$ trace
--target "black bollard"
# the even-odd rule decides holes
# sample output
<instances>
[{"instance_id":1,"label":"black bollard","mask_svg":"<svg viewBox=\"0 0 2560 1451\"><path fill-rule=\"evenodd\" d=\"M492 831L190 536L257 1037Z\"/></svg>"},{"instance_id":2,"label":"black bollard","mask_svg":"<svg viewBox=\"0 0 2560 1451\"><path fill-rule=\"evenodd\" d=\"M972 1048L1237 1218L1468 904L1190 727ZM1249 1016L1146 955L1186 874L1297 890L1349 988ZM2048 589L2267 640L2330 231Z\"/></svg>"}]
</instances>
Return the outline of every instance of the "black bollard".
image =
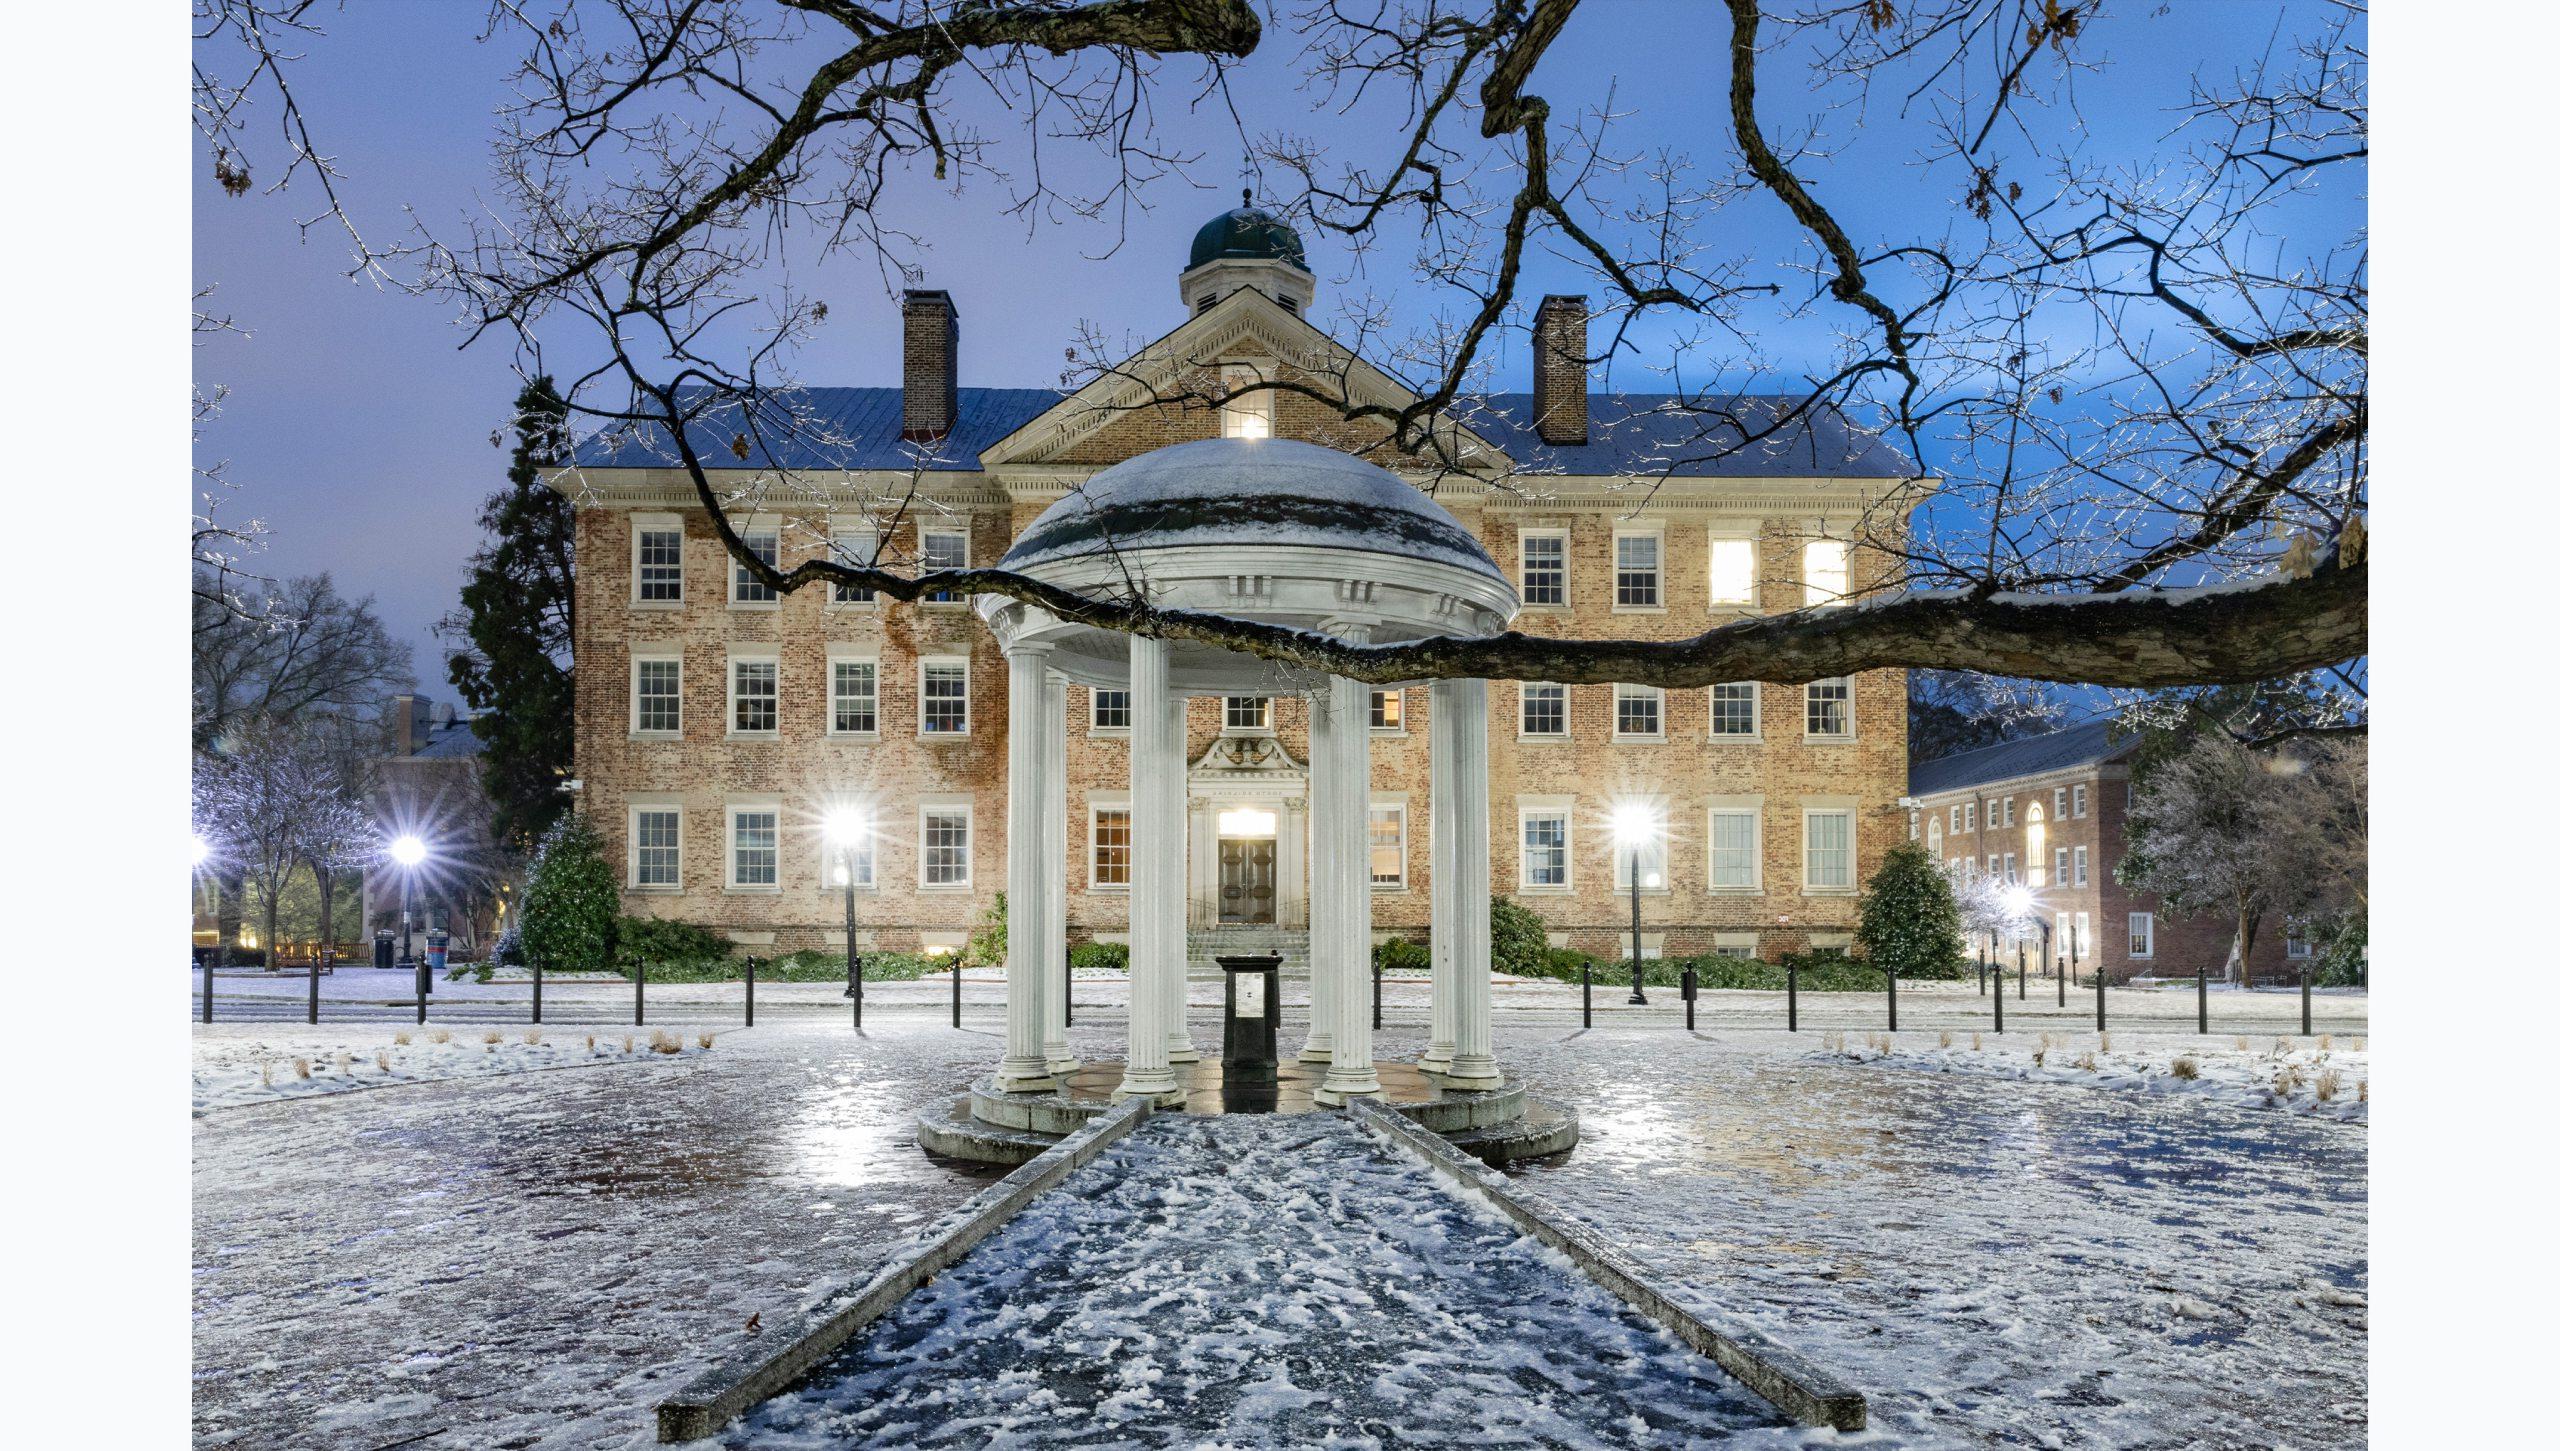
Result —
<instances>
[{"instance_id":1,"label":"black bollard","mask_svg":"<svg viewBox=\"0 0 2560 1451\"><path fill-rule=\"evenodd\" d=\"M2102 1033L2106 1031L2106 978L2104 970L2100 969L2094 973L2094 983L2096 995L2096 1008L2097 1030Z\"/></svg>"},{"instance_id":2,"label":"black bollard","mask_svg":"<svg viewBox=\"0 0 2560 1451\"><path fill-rule=\"evenodd\" d=\"M750 954L745 960L745 991L744 1024L748 1027L753 1027L755 1018L755 996L757 959Z\"/></svg>"},{"instance_id":3,"label":"black bollard","mask_svg":"<svg viewBox=\"0 0 2560 1451\"><path fill-rule=\"evenodd\" d=\"M1685 1007L1686 1029L1695 1032L1695 1012L1697 996L1696 970L1693 966L1684 966L1682 974L1682 991Z\"/></svg>"},{"instance_id":4,"label":"black bollard","mask_svg":"<svg viewBox=\"0 0 2560 1451\"><path fill-rule=\"evenodd\" d=\"M633 978L635 991L634 1008L634 1025L640 1026L645 1024L645 987L646 965L645 960L636 960L633 969Z\"/></svg>"},{"instance_id":5,"label":"black bollard","mask_svg":"<svg viewBox=\"0 0 2560 1451\"><path fill-rule=\"evenodd\" d=\"M1062 1004L1062 1027L1072 1028L1074 1019L1072 961L1071 956L1061 966L1063 975Z\"/></svg>"},{"instance_id":6,"label":"black bollard","mask_svg":"<svg viewBox=\"0 0 2560 1451\"><path fill-rule=\"evenodd\" d=\"M319 1021L319 989L320 953L315 951L309 970L308 983L307 1020L309 1024L316 1025Z\"/></svg>"},{"instance_id":7,"label":"black bollard","mask_svg":"<svg viewBox=\"0 0 2560 1451\"><path fill-rule=\"evenodd\" d=\"M1592 1027L1592 981L1590 964L1586 961L1583 965L1581 977L1582 993L1582 1024L1585 1029Z\"/></svg>"},{"instance_id":8,"label":"black bollard","mask_svg":"<svg viewBox=\"0 0 2560 1451\"><path fill-rule=\"evenodd\" d=\"M2197 1030L2200 1035L2208 1033L2207 983L2204 966L2200 963L2196 971L2197 991Z\"/></svg>"},{"instance_id":9,"label":"black bollard","mask_svg":"<svg viewBox=\"0 0 2560 1451\"><path fill-rule=\"evenodd\" d=\"M1895 974L1889 965L1885 970L1888 1006L1888 1031L1898 1031L1898 998Z\"/></svg>"},{"instance_id":10,"label":"black bollard","mask_svg":"<svg viewBox=\"0 0 2560 1451\"><path fill-rule=\"evenodd\" d=\"M2301 1018L2301 1031L2306 1038L2312 1035L2312 1006L2310 962L2304 961L2300 973Z\"/></svg>"},{"instance_id":11,"label":"black bollard","mask_svg":"<svg viewBox=\"0 0 2560 1451\"><path fill-rule=\"evenodd\" d=\"M427 968L423 959L418 959L415 969L416 1023L423 1025L426 1020L427 1011L428 983Z\"/></svg>"},{"instance_id":12,"label":"black bollard","mask_svg":"<svg viewBox=\"0 0 2560 1451\"><path fill-rule=\"evenodd\" d=\"M1995 1034L2005 1033L2004 1008L2005 986L1991 993L1992 1005L1994 1009L1994 1028Z\"/></svg>"},{"instance_id":13,"label":"black bollard","mask_svg":"<svg viewBox=\"0 0 2560 1451\"><path fill-rule=\"evenodd\" d=\"M2023 1006L2027 995L2027 976L2025 967L2023 939L2017 939L2015 950L2018 996Z\"/></svg>"},{"instance_id":14,"label":"black bollard","mask_svg":"<svg viewBox=\"0 0 2560 1451\"><path fill-rule=\"evenodd\" d=\"M532 965L532 997L531 1018L532 1024L539 1025L542 1021L543 970L540 961L536 960Z\"/></svg>"},{"instance_id":15,"label":"black bollard","mask_svg":"<svg viewBox=\"0 0 2560 1451\"><path fill-rule=\"evenodd\" d=\"M214 1020L214 965L219 952L207 952L202 962L201 1020L210 1025Z\"/></svg>"},{"instance_id":16,"label":"black bollard","mask_svg":"<svg viewBox=\"0 0 2560 1451\"><path fill-rule=\"evenodd\" d=\"M961 986L959 961L955 955L952 959L951 975L952 979L951 1014L952 1025L955 1029L961 1027ZM856 1027L860 1028L860 1004L857 999L856 1012Z\"/></svg>"},{"instance_id":17,"label":"black bollard","mask_svg":"<svg viewBox=\"0 0 2560 1451\"><path fill-rule=\"evenodd\" d=\"M1792 1033L1798 1030L1797 969L1792 960L1786 964L1787 1021L1788 1031Z\"/></svg>"},{"instance_id":18,"label":"black bollard","mask_svg":"<svg viewBox=\"0 0 2560 1451\"><path fill-rule=\"evenodd\" d=\"M2055 969L2057 992L2057 1007L2067 1007L2066 994L2066 980L2057 963Z\"/></svg>"}]
</instances>

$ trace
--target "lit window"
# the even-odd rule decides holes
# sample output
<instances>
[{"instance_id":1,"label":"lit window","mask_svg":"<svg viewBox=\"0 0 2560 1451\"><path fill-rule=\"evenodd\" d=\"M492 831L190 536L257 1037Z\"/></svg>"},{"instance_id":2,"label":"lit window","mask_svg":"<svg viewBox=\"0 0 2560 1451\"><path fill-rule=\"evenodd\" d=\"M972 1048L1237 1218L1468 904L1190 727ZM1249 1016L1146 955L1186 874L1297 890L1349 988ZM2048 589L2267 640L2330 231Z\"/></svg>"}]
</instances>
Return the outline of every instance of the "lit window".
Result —
<instances>
[{"instance_id":1,"label":"lit window","mask_svg":"<svg viewBox=\"0 0 2560 1451\"><path fill-rule=\"evenodd\" d=\"M864 735L877 733L878 676L876 663L867 661L836 660L831 663L831 697L830 732L841 735Z\"/></svg>"},{"instance_id":2,"label":"lit window","mask_svg":"<svg viewBox=\"0 0 2560 1451\"><path fill-rule=\"evenodd\" d=\"M928 529L920 532L921 566L926 571L967 569L969 562L969 535L965 529ZM928 603L955 603L962 597L952 591L932 591L922 597Z\"/></svg>"},{"instance_id":3,"label":"lit window","mask_svg":"<svg viewBox=\"0 0 2560 1451\"><path fill-rule=\"evenodd\" d=\"M1520 537L1523 605L1561 607L1568 604L1568 535L1560 531L1524 533Z\"/></svg>"},{"instance_id":4,"label":"lit window","mask_svg":"<svg viewBox=\"0 0 2560 1451\"><path fill-rule=\"evenodd\" d=\"M1748 538L1715 538L1710 544L1710 605L1746 605L1752 603L1756 594L1757 561L1756 541Z\"/></svg>"},{"instance_id":5,"label":"lit window","mask_svg":"<svg viewBox=\"0 0 2560 1451\"><path fill-rule=\"evenodd\" d=\"M778 661L770 659L732 659L731 664L731 734L774 734L778 729Z\"/></svg>"},{"instance_id":6,"label":"lit window","mask_svg":"<svg viewBox=\"0 0 2560 1451\"><path fill-rule=\"evenodd\" d=\"M1851 812L1840 810L1807 811L1805 818L1805 884L1808 889L1846 890L1854 885L1854 861Z\"/></svg>"},{"instance_id":7,"label":"lit window","mask_svg":"<svg viewBox=\"0 0 2560 1451\"><path fill-rule=\"evenodd\" d=\"M1619 534L1615 540L1616 568L1616 605L1621 608L1658 608L1661 604L1661 575L1662 539L1658 534Z\"/></svg>"},{"instance_id":8,"label":"lit window","mask_svg":"<svg viewBox=\"0 0 2560 1451\"><path fill-rule=\"evenodd\" d=\"M1127 887L1130 883L1132 855L1130 808L1123 806L1098 806L1093 809L1091 827L1091 882L1096 887Z\"/></svg>"},{"instance_id":9,"label":"lit window","mask_svg":"<svg viewBox=\"0 0 2560 1451\"><path fill-rule=\"evenodd\" d=\"M1943 834L1939 818L1933 813L1928 820L1927 838L1928 850L1932 857L1943 856Z\"/></svg>"},{"instance_id":10,"label":"lit window","mask_svg":"<svg viewBox=\"0 0 2560 1451\"><path fill-rule=\"evenodd\" d=\"M1249 365L1228 365L1223 371L1224 388L1227 395L1220 408L1221 435L1228 438L1262 439L1272 436L1276 393L1267 389L1244 392L1262 381L1257 370Z\"/></svg>"},{"instance_id":11,"label":"lit window","mask_svg":"<svg viewBox=\"0 0 2560 1451\"><path fill-rule=\"evenodd\" d=\"M1562 889L1568 886L1568 838L1567 815L1564 811L1523 812L1521 817L1520 878L1522 887Z\"/></svg>"},{"instance_id":12,"label":"lit window","mask_svg":"<svg viewBox=\"0 0 2560 1451\"><path fill-rule=\"evenodd\" d=\"M1850 587L1850 566L1848 546L1844 540L1814 540L1807 543L1804 550L1805 602L1809 608L1839 603L1848 595Z\"/></svg>"},{"instance_id":13,"label":"lit window","mask_svg":"<svg viewBox=\"0 0 2560 1451\"><path fill-rule=\"evenodd\" d=\"M1709 846L1710 884L1711 889L1750 890L1758 885L1757 812L1743 809L1710 810L1709 817L1710 837Z\"/></svg>"},{"instance_id":14,"label":"lit window","mask_svg":"<svg viewBox=\"0 0 2560 1451\"><path fill-rule=\"evenodd\" d=\"M1405 808L1401 805L1373 805L1369 808L1370 874L1372 889L1401 890L1405 885Z\"/></svg>"},{"instance_id":15,"label":"lit window","mask_svg":"<svg viewBox=\"0 0 2560 1451\"><path fill-rule=\"evenodd\" d=\"M732 808L730 815L730 886L737 888L769 888L778 886L778 812L771 808Z\"/></svg>"},{"instance_id":16,"label":"lit window","mask_svg":"<svg viewBox=\"0 0 2560 1451\"><path fill-rule=\"evenodd\" d=\"M680 525L639 528L635 540L635 599L644 603L676 603L682 601L682 531Z\"/></svg>"},{"instance_id":17,"label":"lit window","mask_svg":"<svg viewBox=\"0 0 2560 1451\"><path fill-rule=\"evenodd\" d=\"M2072 885L2077 886L2086 886L2088 879L2088 848L2084 845L2073 848Z\"/></svg>"},{"instance_id":18,"label":"lit window","mask_svg":"<svg viewBox=\"0 0 2560 1451\"><path fill-rule=\"evenodd\" d=\"M2045 851L2046 833L2045 816L2041 802L2030 801L2028 808L2025 845L2030 886L2040 887L2045 885L2043 858Z\"/></svg>"},{"instance_id":19,"label":"lit window","mask_svg":"<svg viewBox=\"0 0 2560 1451\"><path fill-rule=\"evenodd\" d=\"M632 819L633 862L632 867L633 886L643 889L679 887L681 880L681 814L677 808L645 807L634 809Z\"/></svg>"},{"instance_id":20,"label":"lit window","mask_svg":"<svg viewBox=\"0 0 2560 1451\"><path fill-rule=\"evenodd\" d=\"M778 592L752 577L746 563L732 557L732 602L738 604L769 604L778 602ZM775 528L751 528L739 532L748 552L767 565L776 565L779 554L779 530Z\"/></svg>"},{"instance_id":21,"label":"lit window","mask_svg":"<svg viewBox=\"0 0 2560 1451\"><path fill-rule=\"evenodd\" d=\"M1395 732L1404 731L1404 692L1400 690L1373 690L1371 694L1370 713L1370 725L1373 730Z\"/></svg>"},{"instance_id":22,"label":"lit window","mask_svg":"<svg viewBox=\"0 0 2560 1451\"><path fill-rule=\"evenodd\" d=\"M2127 923L2128 943L2128 957L2139 960L2149 960L2153 955L2153 914L2145 912L2128 913Z\"/></svg>"},{"instance_id":23,"label":"lit window","mask_svg":"<svg viewBox=\"0 0 2560 1451\"><path fill-rule=\"evenodd\" d=\"M1711 687L1710 712L1710 736L1717 738L1749 738L1758 736L1759 687L1757 682L1717 683Z\"/></svg>"},{"instance_id":24,"label":"lit window","mask_svg":"<svg viewBox=\"0 0 2560 1451\"><path fill-rule=\"evenodd\" d=\"M1615 732L1618 737L1656 738L1663 734L1662 691L1651 686L1620 684L1615 687Z\"/></svg>"},{"instance_id":25,"label":"lit window","mask_svg":"<svg viewBox=\"0 0 2560 1451\"><path fill-rule=\"evenodd\" d=\"M633 731L644 734L678 735L681 729L681 661L673 658L643 659L633 661Z\"/></svg>"},{"instance_id":26,"label":"lit window","mask_svg":"<svg viewBox=\"0 0 2560 1451\"><path fill-rule=\"evenodd\" d=\"M967 661L922 661L921 668L921 716L920 733L926 735L966 735L969 731L969 666Z\"/></svg>"},{"instance_id":27,"label":"lit window","mask_svg":"<svg viewBox=\"0 0 2560 1451\"><path fill-rule=\"evenodd\" d=\"M1520 735L1535 737L1565 737L1568 733L1568 687L1559 684L1527 683L1520 687Z\"/></svg>"},{"instance_id":28,"label":"lit window","mask_svg":"<svg viewBox=\"0 0 2560 1451\"><path fill-rule=\"evenodd\" d=\"M927 807L922 810L920 868L924 887L967 887L971 881L971 813L967 807Z\"/></svg>"},{"instance_id":29,"label":"lit window","mask_svg":"<svg viewBox=\"0 0 2560 1451\"><path fill-rule=\"evenodd\" d=\"M1270 703L1267 697L1225 697L1224 729L1228 732L1262 732L1270 729Z\"/></svg>"},{"instance_id":30,"label":"lit window","mask_svg":"<svg viewBox=\"0 0 2560 1451\"><path fill-rule=\"evenodd\" d=\"M1130 729L1130 692L1126 690L1109 690L1097 689L1092 692L1091 717L1091 728L1096 731L1124 731Z\"/></svg>"},{"instance_id":31,"label":"lit window","mask_svg":"<svg viewBox=\"0 0 2560 1451\"><path fill-rule=\"evenodd\" d=\"M1848 676L1808 683L1805 689L1806 718L1805 731L1808 737L1818 739L1849 739L1854 733L1853 684Z\"/></svg>"},{"instance_id":32,"label":"lit window","mask_svg":"<svg viewBox=\"0 0 2560 1451\"><path fill-rule=\"evenodd\" d=\"M830 548L834 562L850 567L873 568L878 563L879 539L875 530L839 530L830 535ZM831 598L835 604L874 604L877 597L875 589L838 582L832 586Z\"/></svg>"}]
</instances>

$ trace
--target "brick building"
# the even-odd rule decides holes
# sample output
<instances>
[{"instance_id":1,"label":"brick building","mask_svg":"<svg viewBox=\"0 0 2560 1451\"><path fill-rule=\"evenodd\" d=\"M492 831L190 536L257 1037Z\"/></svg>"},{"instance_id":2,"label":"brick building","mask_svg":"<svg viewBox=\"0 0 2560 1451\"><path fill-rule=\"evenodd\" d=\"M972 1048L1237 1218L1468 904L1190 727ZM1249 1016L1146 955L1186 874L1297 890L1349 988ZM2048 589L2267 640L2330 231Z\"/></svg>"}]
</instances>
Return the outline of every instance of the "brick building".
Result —
<instances>
[{"instance_id":1,"label":"brick building","mask_svg":"<svg viewBox=\"0 0 2560 1451\"><path fill-rule=\"evenodd\" d=\"M2199 970L2220 976L2236 927L2228 918L2170 918L2151 894L2132 891L2117 881L2132 790L2130 760L2141 738L2103 718L2067 729L1914 764L1910 770L1907 830L1962 883L1985 877L2028 888L2039 921L2052 925L2056 956L2066 961L2076 940L2082 973L2103 969L2112 982L2147 976L2192 978ZM2308 941L2292 937L2278 921L2259 931L2249 966L2253 982L2295 982L2312 954Z\"/></svg>"},{"instance_id":2,"label":"brick building","mask_svg":"<svg viewBox=\"0 0 2560 1451\"><path fill-rule=\"evenodd\" d=\"M1817 409L1742 449L1731 440L1783 417L1791 399L1743 394L1684 409L1675 395L1590 392L1583 300L1550 296L1537 313L1534 392L1470 398L1439 421L1437 441L1509 487L1446 479L1311 400L1280 391L1226 396L1252 379L1303 380L1393 406L1414 394L1303 320L1316 287L1294 232L1248 206L1204 226L1177 281L1184 321L1079 391L961 386L960 312L945 291L907 293L902 385L806 389L788 436L703 422L694 439L746 540L784 566L826 556L904 569L996 561L1027 524L1102 468L1177 443L1218 436L1295 438L1362 455L1414 480L1477 535L1519 589L1523 633L1655 640L1870 589L1886 578L1888 558L1846 542L1855 525L1908 508L1910 464L1836 411ZM551 482L578 502L577 770L581 801L623 864L627 911L715 925L750 947L841 946L842 890L817 826L832 802L860 800L879 832L855 867L865 948L957 948L1005 887L1006 665L966 598L902 604L829 588L776 599L734 570L664 436L630 429L590 437ZM1858 889L1904 826L1905 686L1899 671L1806 686L1735 684L1699 690L1491 683L1492 889L1534 905L1564 944L1623 952L1627 869L1606 828L1621 803L1652 805L1671 838L1647 862L1647 948L1763 954L1847 939ZM1193 943L1304 944L1308 703L1286 696L1191 700L1187 742ZM1126 693L1077 687L1068 692L1068 920L1074 940L1125 936L1130 834ZM1430 923L1428 690L1380 690L1372 705L1371 871L1377 931L1420 938Z\"/></svg>"}]
</instances>

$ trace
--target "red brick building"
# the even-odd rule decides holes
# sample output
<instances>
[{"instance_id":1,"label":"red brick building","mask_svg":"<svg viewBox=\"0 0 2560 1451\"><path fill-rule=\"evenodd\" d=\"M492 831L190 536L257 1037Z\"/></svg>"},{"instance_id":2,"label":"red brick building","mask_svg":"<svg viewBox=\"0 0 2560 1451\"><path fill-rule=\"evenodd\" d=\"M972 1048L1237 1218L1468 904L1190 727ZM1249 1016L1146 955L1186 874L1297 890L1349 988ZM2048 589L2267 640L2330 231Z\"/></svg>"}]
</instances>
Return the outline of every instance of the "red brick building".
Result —
<instances>
[{"instance_id":1,"label":"red brick building","mask_svg":"<svg viewBox=\"0 0 2560 1451\"><path fill-rule=\"evenodd\" d=\"M1362 455L1431 490L1509 573L1525 605L1513 628L1542 635L1669 639L1761 612L1819 606L1887 583L1889 557L1849 542L1856 529L1905 515L1921 486L1904 457L1828 408L1737 447L1738 430L1781 418L1791 399L1590 392L1583 300L1551 296L1536 315L1534 392L1469 398L1438 423L1440 441L1504 483L1448 479L1312 400L1279 391L1224 398L1220 383L1302 380L1364 402L1409 403L1413 392L1303 319L1316 287L1294 234L1269 215L1242 208L1204 226L1178 279L1181 321L1137 356L1077 390L964 387L959 306L941 290L907 293L901 385L807 389L790 401L801 423L786 441L703 424L697 443L747 540L785 567L819 556L903 569L997 561L1028 522L1103 467L1180 442L1217 436L1295 438ZM1006 665L965 598L904 604L828 588L775 599L734 570L665 438L642 431L592 436L551 482L578 502L577 773L581 802L623 862L627 910L715 925L746 946L841 946L842 894L817 826L832 801L860 800L879 837L856 865L864 946L903 950L957 948L1004 888ZM1906 691L1900 671L1802 686L1738 683L1697 690L1491 683L1492 890L1530 902L1572 946L1623 951L1627 868L1606 827L1621 804L1652 807L1670 837L1646 862L1648 948L1762 954L1848 938L1858 890L1904 825ZM1304 942L1307 702L1284 696L1189 702L1190 904L1195 941ZM1069 690L1068 920L1073 938L1121 939L1128 925L1128 715L1123 692ZM1428 691L1381 690L1373 703L1371 871L1378 931L1420 937L1430 922ZM1028 374L1053 349L1010 341L998 368Z\"/></svg>"}]
</instances>

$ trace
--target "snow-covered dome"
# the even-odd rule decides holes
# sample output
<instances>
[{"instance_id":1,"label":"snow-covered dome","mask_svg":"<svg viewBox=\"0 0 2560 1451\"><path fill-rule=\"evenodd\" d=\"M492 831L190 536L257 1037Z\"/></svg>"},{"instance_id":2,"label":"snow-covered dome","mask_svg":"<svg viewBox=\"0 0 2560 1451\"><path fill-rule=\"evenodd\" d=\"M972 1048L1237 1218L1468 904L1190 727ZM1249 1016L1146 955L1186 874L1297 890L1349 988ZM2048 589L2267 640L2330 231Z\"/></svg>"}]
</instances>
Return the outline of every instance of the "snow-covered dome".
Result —
<instances>
[{"instance_id":1,"label":"snow-covered dome","mask_svg":"<svg viewBox=\"0 0 2560 1451\"><path fill-rule=\"evenodd\" d=\"M1195 268L1218 259L1266 259L1286 262L1302 270L1308 266L1299 234L1275 213L1251 205L1251 190L1247 190L1243 205L1213 218L1198 231L1192 243L1188 265Z\"/></svg>"},{"instance_id":2,"label":"snow-covered dome","mask_svg":"<svg viewBox=\"0 0 2560 1451\"><path fill-rule=\"evenodd\" d=\"M1119 596L1135 581L1159 604L1305 628L1359 625L1375 642L1499 633L1517 611L1517 592L1473 532L1436 501L1394 473L1342 452L1295 440L1219 438L1172 445L1105 468L1047 508L1021 532L1000 566L1083 594ZM1057 649L1057 666L1085 685L1126 679L1126 641L1110 632L1068 625L1000 598L986 597L979 610L1005 641L1037 635ZM1274 686L1272 666L1252 657L1177 643L1176 688L1247 693Z\"/></svg>"}]
</instances>

